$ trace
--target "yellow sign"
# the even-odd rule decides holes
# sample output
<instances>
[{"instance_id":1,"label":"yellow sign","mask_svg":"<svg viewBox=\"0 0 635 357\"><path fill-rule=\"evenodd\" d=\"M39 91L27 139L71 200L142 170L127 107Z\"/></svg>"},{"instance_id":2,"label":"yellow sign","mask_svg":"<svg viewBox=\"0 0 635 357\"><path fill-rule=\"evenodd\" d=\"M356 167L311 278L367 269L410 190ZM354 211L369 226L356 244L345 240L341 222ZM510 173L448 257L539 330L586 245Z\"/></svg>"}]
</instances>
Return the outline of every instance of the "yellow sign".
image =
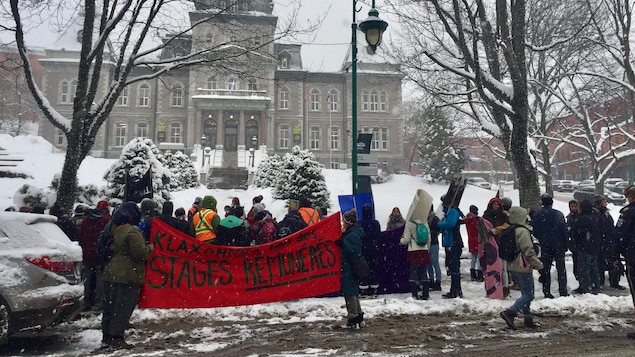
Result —
<instances>
[{"instance_id":1,"label":"yellow sign","mask_svg":"<svg viewBox=\"0 0 635 357\"><path fill-rule=\"evenodd\" d=\"M167 124L163 122L159 122L157 125L157 131L160 132L165 132L167 129Z\"/></svg>"}]
</instances>

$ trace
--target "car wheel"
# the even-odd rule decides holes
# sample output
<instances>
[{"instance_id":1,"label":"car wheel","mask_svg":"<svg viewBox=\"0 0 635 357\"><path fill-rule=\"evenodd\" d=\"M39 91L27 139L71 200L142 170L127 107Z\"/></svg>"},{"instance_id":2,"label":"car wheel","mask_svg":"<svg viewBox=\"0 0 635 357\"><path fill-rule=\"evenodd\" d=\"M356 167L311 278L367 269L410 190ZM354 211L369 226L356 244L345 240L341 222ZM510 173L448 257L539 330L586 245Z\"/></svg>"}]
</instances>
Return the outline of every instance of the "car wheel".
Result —
<instances>
[{"instance_id":1,"label":"car wheel","mask_svg":"<svg viewBox=\"0 0 635 357\"><path fill-rule=\"evenodd\" d=\"M7 307L4 302L0 298L0 346L5 345L8 341L10 320L9 311Z\"/></svg>"}]
</instances>

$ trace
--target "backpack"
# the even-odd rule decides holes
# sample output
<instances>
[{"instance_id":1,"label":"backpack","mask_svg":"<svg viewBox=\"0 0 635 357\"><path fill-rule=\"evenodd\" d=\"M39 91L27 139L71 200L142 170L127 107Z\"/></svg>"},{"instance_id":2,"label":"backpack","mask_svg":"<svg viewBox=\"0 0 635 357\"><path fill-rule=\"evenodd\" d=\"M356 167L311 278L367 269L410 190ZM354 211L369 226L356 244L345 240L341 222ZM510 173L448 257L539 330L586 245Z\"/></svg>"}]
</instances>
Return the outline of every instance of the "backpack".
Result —
<instances>
[{"instance_id":1,"label":"backpack","mask_svg":"<svg viewBox=\"0 0 635 357\"><path fill-rule=\"evenodd\" d=\"M520 226L516 225L509 225L511 226L504 230L499 234L498 241L499 257L504 260L509 262L514 261L520 252L517 246L516 242L515 229Z\"/></svg>"},{"instance_id":2,"label":"backpack","mask_svg":"<svg viewBox=\"0 0 635 357\"><path fill-rule=\"evenodd\" d=\"M111 221L106 224L103 230L99 232L98 239L98 243L97 250L98 256L100 260L102 268L106 266L113 256L114 253L112 247L114 240L114 235L111 233L112 223Z\"/></svg>"},{"instance_id":3,"label":"backpack","mask_svg":"<svg viewBox=\"0 0 635 357\"><path fill-rule=\"evenodd\" d=\"M418 223L413 220L409 221L416 225L415 237L417 245L421 246L425 246L427 243L429 239L430 235L429 230L426 224L422 223Z\"/></svg>"}]
</instances>

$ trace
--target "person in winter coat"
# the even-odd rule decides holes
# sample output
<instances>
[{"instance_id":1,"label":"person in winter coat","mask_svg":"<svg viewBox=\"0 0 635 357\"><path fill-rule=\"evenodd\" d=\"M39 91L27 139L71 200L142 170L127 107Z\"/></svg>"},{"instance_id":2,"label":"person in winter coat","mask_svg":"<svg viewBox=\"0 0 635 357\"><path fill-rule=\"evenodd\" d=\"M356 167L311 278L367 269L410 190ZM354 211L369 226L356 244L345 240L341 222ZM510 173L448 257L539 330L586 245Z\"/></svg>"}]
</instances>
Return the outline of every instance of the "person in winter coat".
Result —
<instances>
[{"instance_id":1,"label":"person in winter coat","mask_svg":"<svg viewBox=\"0 0 635 357\"><path fill-rule=\"evenodd\" d=\"M135 347L125 342L124 334L132 314L138 302L145 275L145 264L150 255L152 248L147 244L138 226L141 219L141 212L134 202L125 202L113 213L112 222L112 233L114 238L112 246L113 257L106 265L102 275L102 279L104 283L104 304L102 318L102 330L103 336L101 349L126 349Z\"/></svg>"},{"instance_id":2,"label":"person in winter coat","mask_svg":"<svg viewBox=\"0 0 635 357\"><path fill-rule=\"evenodd\" d=\"M488 202L488 206L483 214L483 218L489 221L493 225L492 234L497 242L498 240L498 234L509 227L508 221L509 219L509 214L503 207L502 199L498 197L494 197ZM503 260L502 280L503 282L503 293L504 297L510 296L510 280L507 268L507 262Z\"/></svg>"},{"instance_id":3,"label":"person in winter coat","mask_svg":"<svg viewBox=\"0 0 635 357\"><path fill-rule=\"evenodd\" d=\"M521 295L513 304L511 307L501 312L500 315L510 328L516 330L514 319L519 311L523 313L525 327L534 328L539 327L533 320L531 313L530 304L534 297L534 281L532 273L533 269L539 270L543 269L543 264L538 258L534 248L529 227L527 223L527 209L520 207L514 206L509 209L509 223L519 226L515 228L515 234L516 244L520 252L516 258L508 264L508 270L511 274L514 280L520 286Z\"/></svg>"},{"instance_id":4,"label":"person in winter coat","mask_svg":"<svg viewBox=\"0 0 635 357\"><path fill-rule=\"evenodd\" d=\"M109 214L106 214L104 210L99 205L93 210L88 210L86 216L82 219L80 242L79 242L83 252L83 260L82 273L84 281L84 310L99 309L103 307L103 285L101 281L101 270L102 264L97 253L98 240L100 232L105 229L106 225L111 219Z\"/></svg>"},{"instance_id":5,"label":"person in winter coat","mask_svg":"<svg viewBox=\"0 0 635 357\"><path fill-rule=\"evenodd\" d=\"M256 244L264 244L274 242L277 238L277 230L275 225L273 221L271 213L265 210L259 212L254 215L254 219L256 223L260 228L258 231L258 235L257 237Z\"/></svg>"},{"instance_id":6,"label":"person in winter coat","mask_svg":"<svg viewBox=\"0 0 635 357\"><path fill-rule=\"evenodd\" d=\"M352 329L360 329L363 325L363 314L359 298L359 280L353 273L353 268L354 262L362 257L362 243L363 229L357 222L357 209L352 209L345 213L342 219L342 226L343 234L340 242L341 248L341 292L344 297L347 314L347 322L346 327Z\"/></svg>"},{"instance_id":7,"label":"person in winter coat","mask_svg":"<svg viewBox=\"0 0 635 357\"><path fill-rule=\"evenodd\" d=\"M613 263L617 241L614 221L607 207L607 201L605 197L597 194L594 198L594 208L598 213L600 228L600 239L598 259L599 277L599 284L603 287L605 280L605 271L608 271L610 287L617 290L623 290L627 289L619 284L620 278L623 271L622 265L614 266Z\"/></svg>"},{"instance_id":8,"label":"person in winter coat","mask_svg":"<svg viewBox=\"0 0 635 357\"><path fill-rule=\"evenodd\" d=\"M405 225L406 222L401 213L399 208L398 207L394 207L391 212L391 213L388 218L387 226L387 230L388 230L400 227Z\"/></svg>"},{"instance_id":9,"label":"person in winter coat","mask_svg":"<svg viewBox=\"0 0 635 357\"><path fill-rule=\"evenodd\" d=\"M478 207L472 204L469 208L470 211L463 220L465 224L468 237L468 249L471 256L471 266L470 264L471 281L478 281L482 282L484 279L482 271L480 270L480 266L478 252L478 243L479 239L477 226L479 217L478 214Z\"/></svg>"},{"instance_id":10,"label":"person in winter coat","mask_svg":"<svg viewBox=\"0 0 635 357\"><path fill-rule=\"evenodd\" d=\"M601 238L599 226L600 223L597 215L594 211L591 202L587 200L583 200L580 204L580 214L571 231L571 235L575 243L578 263L577 261L579 284L579 288L573 291L581 294L586 293L591 293L596 294L600 292L598 261L599 246Z\"/></svg>"},{"instance_id":11,"label":"person in winter coat","mask_svg":"<svg viewBox=\"0 0 635 357\"><path fill-rule=\"evenodd\" d=\"M278 238L282 238L292 234L301 230L309 226L304 221L301 216L297 209L294 210L290 209L283 219L283 220L278 223L278 232L277 234Z\"/></svg>"},{"instance_id":12,"label":"person in winter coat","mask_svg":"<svg viewBox=\"0 0 635 357\"><path fill-rule=\"evenodd\" d=\"M409 220L405 225L403 234L400 240L400 244L407 246L407 253L406 258L409 264L410 268L409 282L413 299L418 300L429 300L430 282L428 278L427 269L430 262L430 256L429 252L430 242L430 238L424 246L418 245L415 237L417 229L416 224Z\"/></svg>"},{"instance_id":13,"label":"person in winter coat","mask_svg":"<svg viewBox=\"0 0 635 357\"><path fill-rule=\"evenodd\" d=\"M238 197L234 197L233 196L232 201L230 208L230 214L231 214L241 219L245 218L244 207L240 205L240 201Z\"/></svg>"},{"instance_id":14,"label":"person in winter coat","mask_svg":"<svg viewBox=\"0 0 635 357\"><path fill-rule=\"evenodd\" d=\"M443 209L445 216L443 220L437 223L437 227L441 230L442 236L442 244L445 248L446 254L446 264L451 280L450 292L442 295L443 298L455 298L462 297L461 279L460 270L460 258L463 246L463 242L460 231L460 221L461 213L457 208L444 206Z\"/></svg>"},{"instance_id":15,"label":"person in winter coat","mask_svg":"<svg viewBox=\"0 0 635 357\"><path fill-rule=\"evenodd\" d=\"M573 199L568 202L569 210L570 210L569 214L565 217L568 231L568 248L571 252L571 255L573 263L573 268L574 276L578 281L577 270L577 259L575 245L573 240L571 237L571 229L577 219L579 215L579 201Z\"/></svg>"},{"instance_id":16,"label":"person in winter coat","mask_svg":"<svg viewBox=\"0 0 635 357\"><path fill-rule=\"evenodd\" d=\"M379 286L379 237L381 230L380 224L374 217L374 206L368 203L363 205L362 210L362 219L360 223L364 231L364 235L362 238L362 253L369 265L370 273L368 277L361 280L360 284L361 296L371 296L376 298Z\"/></svg>"},{"instance_id":17,"label":"person in winter coat","mask_svg":"<svg viewBox=\"0 0 635 357\"><path fill-rule=\"evenodd\" d=\"M310 200L305 197L299 198L299 208L298 210L302 217L309 227L310 226L318 222L320 216L317 210L313 209Z\"/></svg>"},{"instance_id":18,"label":"person in winter coat","mask_svg":"<svg viewBox=\"0 0 635 357\"><path fill-rule=\"evenodd\" d=\"M173 209L173 202L169 201L165 201L163 205L161 214L158 218L172 227L186 234L189 234L190 226L188 222L177 218L172 215Z\"/></svg>"},{"instance_id":19,"label":"person in winter coat","mask_svg":"<svg viewBox=\"0 0 635 357\"><path fill-rule=\"evenodd\" d=\"M57 225L66 235L71 241L79 241L79 237L77 228L75 224L71 220L67 209L61 208L58 212L59 216L58 217Z\"/></svg>"},{"instance_id":20,"label":"person in winter coat","mask_svg":"<svg viewBox=\"0 0 635 357\"><path fill-rule=\"evenodd\" d=\"M430 211L428 218L428 223L430 231L430 243L429 247L430 259L430 263L428 266L428 277L430 281L430 291L441 291L441 282L442 274L439 262L439 242L438 237L440 233L440 229L438 227L439 218L434 211L434 207L432 205Z\"/></svg>"},{"instance_id":21,"label":"person in winter coat","mask_svg":"<svg viewBox=\"0 0 635 357\"><path fill-rule=\"evenodd\" d=\"M553 202L553 198L547 194L541 195L542 208L534 213L532 221L533 233L540 243L541 253L541 260L544 266L544 270L542 270L540 280L542 284L543 292L545 298L554 298L550 291L551 283L551 268L554 261L556 267L558 279L559 291L560 296L568 296L567 287L567 276L565 264L565 254L568 244L568 231L563 213L557 210L552 208Z\"/></svg>"},{"instance_id":22,"label":"person in winter coat","mask_svg":"<svg viewBox=\"0 0 635 357\"><path fill-rule=\"evenodd\" d=\"M196 213L202 209L203 198L201 197L196 197L192 205L189 209L187 213L187 220L190 224L191 223L193 218Z\"/></svg>"},{"instance_id":23,"label":"person in winter coat","mask_svg":"<svg viewBox=\"0 0 635 357\"><path fill-rule=\"evenodd\" d=\"M635 306L635 186L631 186L624 190L624 194L629 204L620 210L620 215L616 224L616 232L619 240L619 244L615 253L614 264L616 266L621 263L618 256L621 255L626 259L626 277L629 284L632 299ZM635 332L631 332L626 335L628 339L635 339Z\"/></svg>"},{"instance_id":24,"label":"person in winter coat","mask_svg":"<svg viewBox=\"0 0 635 357\"><path fill-rule=\"evenodd\" d=\"M220 221L220 218L216 210L217 201L213 196L209 195L203 198L202 209L195 214L192 219L192 223L190 227L190 234L198 240L202 242L213 243L213 241L217 236L217 228Z\"/></svg>"},{"instance_id":25,"label":"person in winter coat","mask_svg":"<svg viewBox=\"0 0 635 357\"><path fill-rule=\"evenodd\" d=\"M150 234L152 226L152 221L153 217L161 216L157 209L159 205L153 199L147 198L143 198L140 204L141 208L142 215L142 219L140 223L140 228L147 242L151 241L150 240Z\"/></svg>"},{"instance_id":26,"label":"person in winter coat","mask_svg":"<svg viewBox=\"0 0 635 357\"><path fill-rule=\"evenodd\" d=\"M238 246L242 247L249 246L251 242L251 239L247 231L243 220L235 215L231 214L219 221L218 228L218 233L214 244L230 246Z\"/></svg>"}]
</instances>

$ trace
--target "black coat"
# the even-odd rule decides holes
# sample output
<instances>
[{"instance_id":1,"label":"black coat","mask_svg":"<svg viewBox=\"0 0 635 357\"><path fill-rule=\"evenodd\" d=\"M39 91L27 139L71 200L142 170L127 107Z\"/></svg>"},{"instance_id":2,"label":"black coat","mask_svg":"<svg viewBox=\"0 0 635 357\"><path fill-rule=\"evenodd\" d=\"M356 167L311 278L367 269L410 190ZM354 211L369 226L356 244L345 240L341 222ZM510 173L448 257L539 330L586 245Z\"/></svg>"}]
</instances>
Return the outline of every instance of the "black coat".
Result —
<instances>
[{"instance_id":1,"label":"black coat","mask_svg":"<svg viewBox=\"0 0 635 357\"><path fill-rule=\"evenodd\" d=\"M620 216L616 224L616 230L619 241L619 253L623 255L626 260L632 264L635 264L635 203L631 203L627 206L623 207L620 211Z\"/></svg>"},{"instance_id":2,"label":"black coat","mask_svg":"<svg viewBox=\"0 0 635 357\"><path fill-rule=\"evenodd\" d=\"M569 236L565 219L563 214L559 211L552 208L553 207L546 206L534 213L532 219L533 235L537 238L540 243L541 249L559 252L566 252L568 245L568 236Z\"/></svg>"},{"instance_id":3,"label":"black coat","mask_svg":"<svg viewBox=\"0 0 635 357\"><path fill-rule=\"evenodd\" d=\"M576 249L576 252L581 252L589 254L598 254L601 239L601 235L599 227L599 220L596 213L592 212L582 212L578 217L571 230L571 236L574 241Z\"/></svg>"},{"instance_id":4,"label":"black coat","mask_svg":"<svg viewBox=\"0 0 635 357\"><path fill-rule=\"evenodd\" d=\"M278 238L285 237L301 230L309 226L307 224L303 219L299 211L295 210L290 210L285 216L283 220L278 223L277 226Z\"/></svg>"}]
</instances>

